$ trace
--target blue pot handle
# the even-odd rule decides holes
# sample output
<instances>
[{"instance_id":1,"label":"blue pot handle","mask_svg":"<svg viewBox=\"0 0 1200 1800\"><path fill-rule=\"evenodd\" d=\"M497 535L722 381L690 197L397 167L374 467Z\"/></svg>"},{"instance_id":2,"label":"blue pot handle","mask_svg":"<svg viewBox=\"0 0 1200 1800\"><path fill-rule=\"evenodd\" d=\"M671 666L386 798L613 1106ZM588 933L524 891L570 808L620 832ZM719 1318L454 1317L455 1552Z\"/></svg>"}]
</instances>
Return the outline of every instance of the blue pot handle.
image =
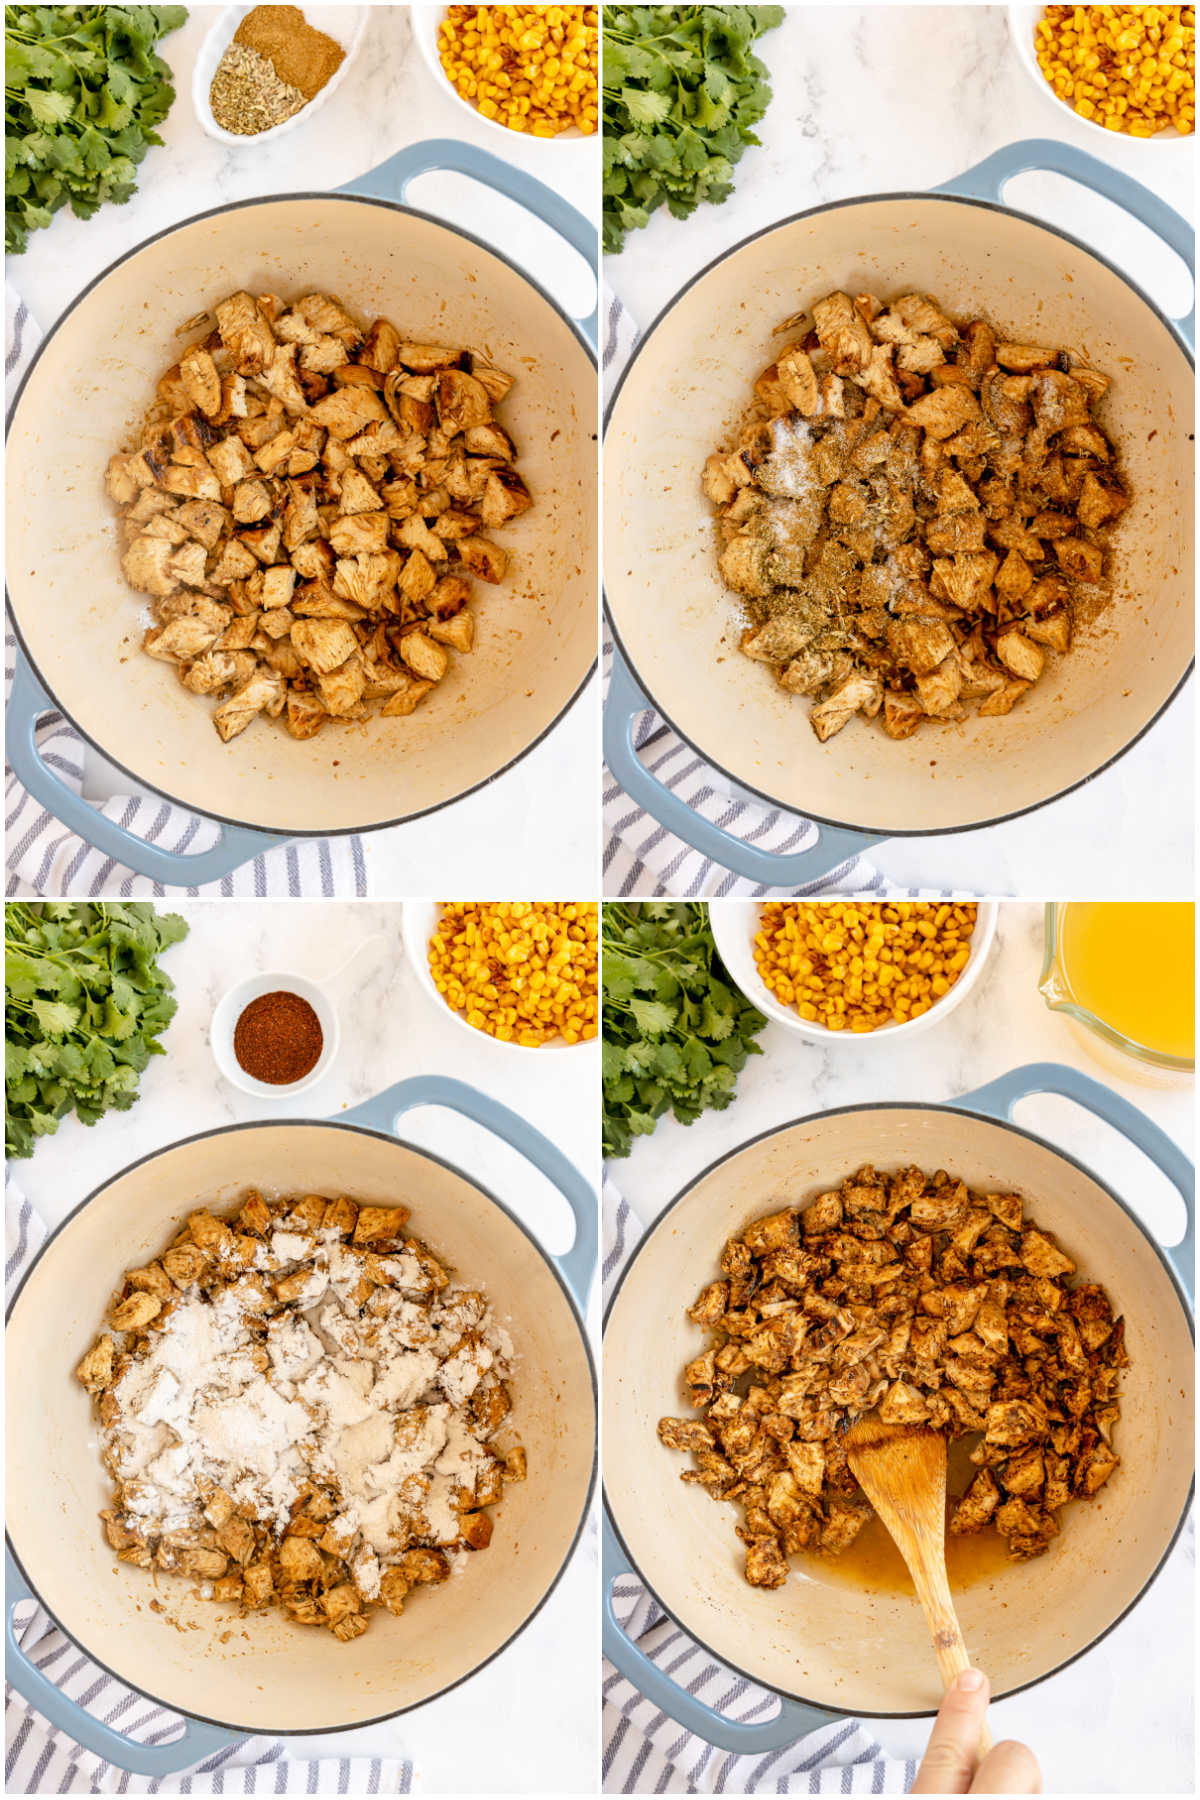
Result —
<instances>
[{"instance_id":1,"label":"blue pot handle","mask_svg":"<svg viewBox=\"0 0 1200 1800\"><path fill-rule=\"evenodd\" d=\"M74 1742L120 1768L140 1775L163 1776L183 1771L215 1752L241 1741L243 1735L184 1717L185 1733L165 1746L144 1745L97 1719L63 1693L24 1653L14 1629L15 1606L25 1600L36 1600L6 1546L5 1567L6 1609L6 1678L13 1688L53 1726Z\"/></svg>"},{"instance_id":2,"label":"blue pot handle","mask_svg":"<svg viewBox=\"0 0 1200 1800\"><path fill-rule=\"evenodd\" d=\"M446 1107L476 1122L518 1151L558 1189L570 1208L575 1224L575 1238L569 1251L560 1255L547 1252L560 1270L580 1309L583 1313L597 1256L597 1201L592 1187L571 1161L538 1130L506 1106L472 1086L452 1078L429 1074L399 1082L357 1107L335 1115L334 1122L357 1124L395 1136L395 1123L401 1115L421 1106Z\"/></svg>"},{"instance_id":3,"label":"blue pot handle","mask_svg":"<svg viewBox=\"0 0 1200 1800\"><path fill-rule=\"evenodd\" d=\"M1011 1119L1016 1102L1034 1093L1058 1094L1075 1102L1113 1126L1151 1160L1177 1189L1185 1206L1186 1232L1180 1243L1162 1248L1173 1264L1189 1302L1194 1297L1195 1249L1194 1166L1169 1136L1133 1104L1090 1076L1067 1066L1048 1062L1026 1065L948 1103L953 1107L970 1111L983 1111L998 1118Z\"/></svg>"},{"instance_id":4,"label":"blue pot handle","mask_svg":"<svg viewBox=\"0 0 1200 1800\"><path fill-rule=\"evenodd\" d=\"M1016 175L1031 170L1058 173L1106 197L1149 228L1183 261L1195 281L1194 232L1185 219L1145 186L1123 172L1069 144L1054 140L1034 139L1020 141L996 151L954 179L934 191L1002 202L1004 185ZM1189 347L1194 347L1195 305L1186 317L1174 323Z\"/></svg>"},{"instance_id":5,"label":"blue pot handle","mask_svg":"<svg viewBox=\"0 0 1200 1800\"><path fill-rule=\"evenodd\" d=\"M71 789L50 767L37 752L36 731L39 717L56 708L22 652L18 652L6 713L5 729L7 762L21 784L47 811L85 842L104 852L116 863L169 887L199 886L218 879L288 839L242 827L223 825L221 840L209 850L192 854L174 852L150 844L99 812Z\"/></svg>"},{"instance_id":6,"label":"blue pot handle","mask_svg":"<svg viewBox=\"0 0 1200 1800\"><path fill-rule=\"evenodd\" d=\"M621 1575L640 1579L620 1545L605 1505L603 1516L603 1654L645 1698L688 1731L720 1749L740 1754L756 1754L789 1746L807 1734L835 1722L839 1716L792 1699L781 1699L779 1714L767 1721L750 1723L731 1720L695 1697L656 1665L626 1633L615 1616L612 1588Z\"/></svg>"},{"instance_id":7,"label":"blue pot handle","mask_svg":"<svg viewBox=\"0 0 1200 1800\"><path fill-rule=\"evenodd\" d=\"M635 720L653 705L636 681L619 650L614 650L603 724L604 759L609 770L625 792L666 830L722 867L747 880L770 887L798 888L821 879L885 838L820 825L818 841L810 850L785 854L764 850L704 819L655 776L637 754L633 738Z\"/></svg>"},{"instance_id":8,"label":"blue pot handle","mask_svg":"<svg viewBox=\"0 0 1200 1800\"><path fill-rule=\"evenodd\" d=\"M337 192L405 203L409 185L418 175L438 171L456 172L477 181L510 198L559 234L584 260L595 277L597 273L598 229L559 195L533 177L484 150L458 140L434 138L403 149L372 170L339 188ZM588 317L578 322L594 354L598 341L598 294L597 304Z\"/></svg>"}]
</instances>

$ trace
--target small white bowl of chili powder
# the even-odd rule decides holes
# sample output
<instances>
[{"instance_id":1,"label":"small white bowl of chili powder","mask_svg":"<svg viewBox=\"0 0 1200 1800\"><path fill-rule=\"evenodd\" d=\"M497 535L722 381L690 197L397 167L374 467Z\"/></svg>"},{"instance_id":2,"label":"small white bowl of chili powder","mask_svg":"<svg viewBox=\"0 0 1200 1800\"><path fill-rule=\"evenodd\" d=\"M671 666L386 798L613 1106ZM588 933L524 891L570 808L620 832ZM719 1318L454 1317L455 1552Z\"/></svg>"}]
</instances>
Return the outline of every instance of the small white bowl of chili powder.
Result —
<instances>
[{"instance_id":1,"label":"small white bowl of chili powder","mask_svg":"<svg viewBox=\"0 0 1200 1800\"><path fill-rule=\"evenodd\" d=\"M234 6L224 8L203 42L192 75L192 99L197 118L207 134L233 147L275 138L306 121L340 85L362 40L371 9L366 6Z\"/></svg>"},{"instance_id":2,"label":"small white bowl of chili powder","mask_svg":"<svg viewBox=\"0 0 1200 1800\"><path fill-rule=\"evenodd\" d=\"M225 993L214 1012L210 1035L214 1056L224 1077L245 1092L259 1098L286 1098L309 1089L324 1076L336 1055L339 1041L338 1015L326 994L317 984L293 973L268 972L242 981Z\"/></svg>"}]
</instances>

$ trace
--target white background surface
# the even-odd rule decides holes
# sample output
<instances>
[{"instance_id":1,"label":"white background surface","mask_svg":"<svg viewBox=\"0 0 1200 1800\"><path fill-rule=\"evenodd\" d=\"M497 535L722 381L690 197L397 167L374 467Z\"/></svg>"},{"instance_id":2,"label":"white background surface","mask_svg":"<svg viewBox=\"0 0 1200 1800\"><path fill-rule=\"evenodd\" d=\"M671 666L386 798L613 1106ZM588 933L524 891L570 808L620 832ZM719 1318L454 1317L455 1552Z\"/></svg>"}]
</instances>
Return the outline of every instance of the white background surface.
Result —
<instances>
[{"instance_id":1,"label":"white background surface","mask_svg":"<svg viewBox=\"0 0 1200 1800\"><path fill-rule=\"evenodd\" d=\"M728 1111L707 1113L688 1128L666 1118L650 1138L638 1140L629 1159L608 1164L608 1173L641 1221L649 1221L707 1165L770 1127L834 1107L884 1099L945 1102L1028 1062L1053 1061L1074 1065L1124 1094L1192 1154L1195 1094L1191 1084L1164 1090L1118 1075L1092 1058L1072 1024L1047 1008L1037 990L1043 947L1041 906L1013 901L1002 905L995 945L976 987L956 1011L900 1050L878 1040L818 1048L773 1023L759 1039L765 1054L750 1059ZM1154 1585L1130 1615L1095 1649L1055 1677L993 1709L992 1735L1026 1740L1041 1761L1046 1793L1176 1793L1194 1789L1194 1532L1189 1526ZM1165 1242L1179 1239L1183 1223L1178 1197L1156 1168L1111 1129L1069 1101L1047 1097L1024 1100L1015 1111L1016 1123L1045 1137L1096 1170ZM891 1755L919 1756L928 1733L920 1723L867 1721Z\"/></svg>"},{"instance_id":2,"label":"white background surface","mask_svg":"<svg viewBox=\"0 0 1200 1800\"><path fill-rule=\"evenodd\" d=\"M706 263L780 217L829 201L864 194L930 188L955 177L1003 145L1033 137L1056 137L1098 154L1149 186L1189 219L1194 216L1194 140L1142 147L1111 134L1099 140L1034 87L1010 44L1005 8L970 5L924 7L790 6L784 23L755 46L770 71L775 96L757 132L763 147L744 152L730 199L676 222L662 209L605 264L605 277L643 328ZM1017 821L955 837L897 840L867 853L897 883L987 894L1191 896L1194 697L1190 683L1159 723L1116 766L1074 795ZM1028 174L1009 183L1007 201L1071 232L1124 268L1174 317L1191 306L1191 284L1181 263L1142 227L1108 203L1062 177Z\"/></svg>"},{"instance_id":3,"label":"white background surface","mask_svg":"<svg viewBox=\"0 0 1200 1800\"><path fill-rule=\"evenodd\" d=\"M198 48L222 8L194 5L185 25L158 46L173 70L177 98L161 130L165 147L151 150L140 168L138 191L125 206L105 206L88 222L61 211L49 228L32 234L28 251L8 263L8 274L43 332L94 276L151 235L190 215L249 196L334 188L377 166L398 149L426 139L447 137L470 141L552 185L579 210L597 217L598 145L538 143L490 131L437 86L411 38L407 6L373 6L364 41L342 85L310 120L274 143L230 148L204 134L191 107L191 74ZM598 860L598 724L594 680L549 738L502 778L470 798L413 824L365 837L370 892L382 896L478 887L481 856L485 854L489 892L594 893ZM590 312L596 288L576 254L510 202L459 176L432 174L413 182L410 202L495 244L576 316ZM93 755L86 792L91 799L128 791L130 783Z\"/></svg>"},{"instance_id":4,"label":"white background surface","mask_svg":"<svg viewBox=\"0 0 1200 1800\"><path fill-rule=\"evenodd\" d=\"M537 1126L594 1181L597 1176L597 1045L541 1062L535 1053L506 1052L481 1034L466 1034L430 1000L402 959L399 907L370 902L184 902L191 935L163 955L181 1004L165 1038L168 1054L151 1061L132 1111L111 1114L91 1130L70 1119L11 1171L46 1223L54 1225L101 1182L154 1149L203 1130L266 1116L331 1117L407 1077L434 1072L453 1075L501 1100ZM591 1791L598 1762L598 1643L596 1531L591 1521L559 1585L526 1631L489 1666L451 1694L388 1724L295 1744L296 1755L404 1754L416 1762L415 1792ZM208 1022L223 991L251 973L295 970L326 985L340 1017L341 1050L329 1073L304 1096L271 1107L240 1093L219 1078L207 1040ZM400 1129L405 1141L437 1152L499 1196L552 1252L568 1249L572 1233L564 1201L512 1151L455 1114L423 1109L404 1116ZM114 1278L124 1266L119 1245L114 1247Z\"/></svg>"}]
</instances>

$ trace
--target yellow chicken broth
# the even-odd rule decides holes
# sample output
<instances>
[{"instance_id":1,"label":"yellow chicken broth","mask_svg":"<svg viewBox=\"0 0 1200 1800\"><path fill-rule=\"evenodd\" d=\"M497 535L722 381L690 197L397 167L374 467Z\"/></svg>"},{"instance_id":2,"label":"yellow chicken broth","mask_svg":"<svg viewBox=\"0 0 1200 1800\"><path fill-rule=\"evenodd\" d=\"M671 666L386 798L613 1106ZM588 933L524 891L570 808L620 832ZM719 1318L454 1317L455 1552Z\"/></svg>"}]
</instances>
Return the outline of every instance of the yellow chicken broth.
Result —
<instances>
[{"instance_id":1,"label":"yellow chicken broth","mask_svg":"<svg viewBox=\"0 0 1200 1800\"><path fill-rule=\"evenodd\" d=\"M1070 903L1064 907L1061 922L1061 957L1066 981L1076 1002L1130 1041L1161 1054L1191 1060L1195 1050L1195 917L1192 903Z\"/></svg>"}]
</instances>

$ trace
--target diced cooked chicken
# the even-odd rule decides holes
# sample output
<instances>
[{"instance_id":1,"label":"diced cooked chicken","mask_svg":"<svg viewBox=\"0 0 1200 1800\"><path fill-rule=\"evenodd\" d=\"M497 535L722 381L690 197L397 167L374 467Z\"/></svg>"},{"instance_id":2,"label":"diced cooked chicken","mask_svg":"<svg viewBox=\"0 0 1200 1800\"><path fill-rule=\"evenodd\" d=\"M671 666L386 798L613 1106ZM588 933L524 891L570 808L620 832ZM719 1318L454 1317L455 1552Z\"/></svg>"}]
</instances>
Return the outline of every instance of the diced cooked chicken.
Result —
<instances>
[{"instance_id":1,"label":"diced cooked chicken","mask_svg":"<svg viewBox=\"0 0 1200 1800\"><path fill-rule=\"evenodd\" d=\"M437 643L450 646L461 654L470 653L473 647L475 626L474 617L469 611L463 610L447 620L431 619L428 629L429 634Z\"/></svg>"},{"instance_id":2,"label":"diced cooked chicken","mask_svg":"<svg viewBox=\"0 0 1200 1800\"><path fill-rule=\"evenodd\" d=\"M1042 650L1019 629L1012 627L1003 631L997 636L995 647L997 657L1014 676L1028 682L1035 682L1042 673L1045 659Z\"/></svg>"},{"instance_id":3,"label":"diced cooked chicken","mask_svg":"<svg viewBox=\"0 0 1200 1800\"><path fill-rule=\"evenodd\" d=\"M388 417L383 401L372 387L350 386L336 388L310 408L312 420L336 438L343 441L352 439L370 425L384 421Z\"/></svg>"},{"instance_id":4,"label":"diced cooked chicken","mask_svg":"<svg viewBox=\"0 0 1200 1800\"><path fill-rule=\"evenodd\" d=\"M170 570L174 547L169 540L143 533L134 540L122 557L121 564L127 580L140 592L163 597L173 594L179 582Z\"/></svg>"},{"instance_id":5,"label":"diced cooked chicken","mask_svg":"<svg viewBox=\"0 0 1200 1800\"><path fill-rule=\"evenodd\" d=\"M865 320L848 295L842 292L835 292L812 306L813 323L820 343L831 359L835 372L842 375L860 372L869 365L873 348L872 337Z\"/></svg>"},{"instance_id":6,"label":"diced cooked chicken","mask_svg":"<svg viewBox=\"0 0 1200 1800\"><path fill-rule=\"evenodd\" d=\"M241 290L219 303L215 309L218 331L238 373L246 377L258 376L271 364L275 350L275 338L270 323L251 294Z\"/></svg>"},{"instance_id":7,"label":"diced cooked chicken","mask_svg":"<svg viewBox=\"0 0 1200 1800\"><path fill-rule=\"evenodd\" d=\"M202 345L192 345L180 360L180 380L189 400L210 418L215 417L222 409L222 394L221 381L212 356Z\"/></svg>"},{"instance_id":8,"label":"diced cooked chicken","mask_svg":"<svg viewBox=\"0 0 1200 1800\"><path fill-rule=\"evenodd\" d=\"M188 326L205 330L161 379L140 448L113 456L104 475L108 491L122 512L123 566L131 583L151 597L156 622L144 636L147 653L174 665L191 692L223 697L213 721L228 742L258 713L280 717L293 738L309 738L334 720L410 714L447 671L451 654L469 655L474 645L470 573L496 584L506 577L507 552L481 532L502 527L534 503L514 463L515 445L492 413L511 389L512 378L466 351L405 340L386 318L364 331L337 299L313 292L289 306L274 294L239 291L205 314Z\"/></svg>"},{"instance_id":9,"label":"diced cooked chicken","mask_svg":"<svg viewBox=\"0 0 1200 1800\"><path fill-rule=\"evenodd\" d=\"M916 615L897 619L887 626L887 641L893 656L916 674L928 673L941 665L956 647L956 639L946 623L939 619Z\"/></svg>"},{"instance_id":10,"label":"diced cooked chicken","mask_svg":"<svg viewBox=\"0 0 1200 1800\"><path fill-rule=\"evenodd\" d=\"M707 1347L683 1371L684 1387L703 1418L660 1420L660 1442L691 1457L683 1478L742 1508L749 1582L774 1586L787 1577L787 1556L805 1552L833 1555L845 1550L872 1515L848 1465L842 1433L874 1408L885 1422L982 1437L970 1456L977 1472L953 1508L949 1529L957 1535L995 1528L1017 1561L1040 1554L1063 1528L1057 1515L1071 1500L1091 1496L1116 1471L1117 1375L1125 1353L1107 1296L1093 1284L1069 1289L1069 1270L1033 1275L1025 1265L1024 1244L1038 1262L1054 1241L1027 1220L1016 1194L975 1194L951 1175L908 1168L886 1175L867 1165L798 1213L791 1207L751 1221L720 1253L721 1280L708 1283L688 1314L705 1331ZM993 1273L1001 1239L1023 1251L1006 1255L1004 1276Z\"/></svg>"},{"instance_id":11,"label":"diced cooked chicken","mask_svg":"<svg viewBox=\"0 0 1200 1800\"><path fill-rule=\"evenodd\" d=\"M909 423L917 426L937 442L948 439L963 427L980 417L979 404L970 388L957 385L936 388L911 404L907 409L906 418Z\"/></svg>"},{"instance_id":12,"label":"diced cooked chicken","mask_svg":"<svg viewBox=\"0 0 1200 1800\"><path fill-rule=\"evenodd\" d=\"M292 689L288 694L285 712L286 729L294 738L302 740L316 736L329 716L324 705L318 696L306 691Z\"/></svg>"},{"instance_id":13,"label":"diced cooked chicken","mask_svg":"<svg viewBox=\"0 0 1200 1800\"><path fill-rule=\"evenodd\" d=\"M362 699L366 683L366 672L361 652L356 650L352 656L339 665L318 675L317 680L321 699L328 713L335 717L349 715L357 708Z\"/></svg>"},{"instance_id":14,"label":"diced cooked chicken","mask_svg":"<svg viewBox=\"0 0 1200 1800\"><path fill-rule=\"evenodd\" d=\"M232 495L232 516L240 524L255 524L267 517L272 511L273 497L265 482L255 477L238 482Z\"/></svg>"},{"instance_id":15,"label":"diced cooked chicken","mask_svg":"<svg viewBox=\"0 0 1200 1800\"><path fill-rule=\"evenodd\" d=\"M319 673L328 673L339 667L359 649L358 640L350 625L343 620L310 618L296 620L291 630L292 645L301 659Z\"/></svg>"},{"instance_id":16,"label":"diced cooked chicken","mask_svg":"<svg viewBox=\"0 0 1200 1800\"><path fill-rule=\"evenodd\" d=\"M904 406L904 398L893 371L891 346L884 344L873 346L866 365L859 373L858 380L863 390L877 399L884 409L890 412L900 412Z\"/></svg>"},{"instance_id":17,"label":"diced cooked chicken","mask_svg":"<svg viewBox=\"0 0 1200 1800\"><path fill-rule=\"evenodd\" d=\"M261 713L266 711L276 716L286 703L286 689L282 675L260 664L243 684L239 686L231 697L218 706L213 716L216 727L224 742L228 742L238 735Z\"/></svg>"},{"instance_id":18,"label":"diced cooked chicken","mask_svg":"<svg viewBox=\"0 0 1200 1800\"><path fill-rule=\"evenodd\" d=\"M385 551L388 545L390 521L387 512L380 511L373 513L354 513L339 517L331 523L328 533L328 541L337 556L344 557Z\"/></svg>"},{"instance_id":19,"label":"diced cooked chicken","mask_svg":"<svg viewBox=\"0 0 1200 1800\"><path fill-rule=\"evenodd\" d=\"M1001 368L1020 373L1027 373L1034 370L1052 368L1057 360L1057 353L1027 344L1011 342L1000 342L995 349L995 359Z\"/></svg>"},{"instance_id":20,"label":"diced cooked chicken","mask_svg":"<svg viewBox=\"0 0 1200 1800\"><path fill-rule=\"evenodd\" d=\"M448 665L448 657L444 647L422 632L407 633L400 643L400 653L404 661L420 679L436 682L442 679Z\"/></svg>"},{"instance_id":21,"label":"diced cooked chicken","mask_svg":"<svg viewBox=\"0 0 1200 1800\"><path fill-rule=\"evenodd\" d=\"M814 707L811 717L814 730L819 739L824 742L841 730L855 713L861 711L870 716L872 707L877 711L882 704L883 688L879 677L868 673L856 673L847 678L829 697Z\"/></svg>"},{"instance_id":22,"label":"diced cooked chicken","mask_svg":"<svg viewBox=\"0 0 1200 1800\"><path fill-rule=\"evenodd\" d=\"M1067 537L1056 540L1054 547L1058 562L1066 574L1083 583L1094 584L1101 580L1103 572L1103 552L1100 546L1078 537Z\"/></svg>"}]
</instances>

